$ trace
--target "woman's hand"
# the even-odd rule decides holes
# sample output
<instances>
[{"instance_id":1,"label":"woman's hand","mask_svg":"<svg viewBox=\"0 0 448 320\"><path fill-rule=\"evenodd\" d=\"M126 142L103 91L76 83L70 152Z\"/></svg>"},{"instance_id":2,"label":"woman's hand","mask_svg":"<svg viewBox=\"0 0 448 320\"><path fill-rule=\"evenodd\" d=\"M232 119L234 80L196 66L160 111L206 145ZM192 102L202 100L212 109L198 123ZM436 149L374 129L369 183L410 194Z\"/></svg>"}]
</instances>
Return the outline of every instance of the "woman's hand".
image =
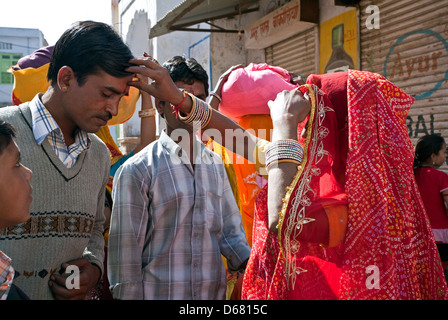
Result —
<instances>
[{"instance_id":1,"label":"woman's hand","mask_svg":"<svg viewBox=\"0 0 448 320\"><path fill-rule=\"evenodd\" d=\"M306 96L304 97L302 93L298 90L285 90L277 94L275 101L269 101L268 105L270 109L271 118L273 122L273 135L272 139L273 141L281 139L297 139L297 128L299 123L305 120L309 113L312 106Z\"/></svg>"},{"instance_id":2,"label":"woman's hand","mask_svg":"<svg viewBox=\"0 0 448 320\"><path fill-rule=\"evenodd\" d=\"M226 72L225 72L221 75L215 87L214 92L219 98L219 100L222 96L222 88L224 84L228 79L228 78L233 71L240 68L244 68L245 67L241 64L230 67ZM218 107L220 102L217 98L213 99L215 95L210 95L207 101L212 108L217 109L218 109Z\"/></svg>"},{"instance_id":3,"label":"woman's hand","mask_svg":"<svg viewBox=\"0 0 448 320\"><path fill-rule=\"evenodd\" d=\"M221 75L218 81L214 91L216 93L221 97L222 95L222 88L224 84L228 79L228 78L233 71L245 67L241 64L239 64L231 67L225 72Z\"/></svg>"},{"instance_id":4,"label":"woman's hand","mask_svg":"<svg viewBox=\"0 0 448 320\"><path fill-rule=\"evenodd\" d=\"M125 70L129 72L135 73L137 77L143 78L148 77L151 81L150 82L137 80L129 82L129 85L133 86L141 90L162 101L165 101L174 105L178 105L183 99L183 94L173 82L167 69L162 66L151 57L146 56L144 57L130 60L129 62L134 65Z\"/></svg>"}]
</instances>

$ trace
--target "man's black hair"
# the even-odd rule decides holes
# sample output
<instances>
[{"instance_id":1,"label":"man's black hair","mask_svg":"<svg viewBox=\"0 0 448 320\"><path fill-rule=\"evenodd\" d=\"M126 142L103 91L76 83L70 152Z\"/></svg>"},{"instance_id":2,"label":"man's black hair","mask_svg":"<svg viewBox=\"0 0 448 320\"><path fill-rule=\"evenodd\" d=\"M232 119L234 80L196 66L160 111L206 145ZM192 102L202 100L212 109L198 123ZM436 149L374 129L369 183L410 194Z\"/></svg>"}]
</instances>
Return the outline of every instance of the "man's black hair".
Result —
<instances>
[{"instance_id":1,"label":"man's black hair","mask_svg":"<svg viewBox=\"0 0 448 320\"><path fill-rule=\"evenodd\" d=\"M133 56L130 50L117 33L108 24L91 21L81 21L72 25L72 27L65 31L55 45L50 62L47 78L54 85L57 81L57 76L60 69L64 66L68 66L72 68L80 86L84 83L86 77L91 74L94 74L102 70L112 76L117 77L125 77L132 74L124 70L130 66L129 61Z\"/></svg>"},{"instance_id":2,"label":"man's black hair","mask_svg":"<svg viewBox=\"0 0 448 320\"><path fill-rule=\"evenodd\" d=\"M163 66L168 69L173 82L180 81L190 85L196 80L202 82L204 85L206 96L208 96L209 85L208 81L209 79L207 73L203 67L193 58L185 58L180 56L176 56L163 63Z\"/></svg>"}]
</instances>

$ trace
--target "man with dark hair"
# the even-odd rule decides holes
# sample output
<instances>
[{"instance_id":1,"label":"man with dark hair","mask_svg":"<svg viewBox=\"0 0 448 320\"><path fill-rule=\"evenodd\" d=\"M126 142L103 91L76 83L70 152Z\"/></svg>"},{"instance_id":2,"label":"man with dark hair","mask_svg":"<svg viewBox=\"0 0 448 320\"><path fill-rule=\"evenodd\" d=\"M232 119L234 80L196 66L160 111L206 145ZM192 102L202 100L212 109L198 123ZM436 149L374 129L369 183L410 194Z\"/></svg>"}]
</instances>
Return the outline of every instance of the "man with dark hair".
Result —
<instances>
[{"instance_id":1,"label":"man with dark hair","mask_svg":"<svg viewBox=\"0 0 448 320\"><path fill-rule=\"evenodd\" d=\"M180 56L176 56L164 62L163 66L168 70L173 81L175 83L180 81L186 84L191 85L196 81L202 83L204 86L204 91L205 95L195 95L200 99L205 101L208 95L209 88L208 77L207 73L199 63L193 58L185 58Z\"/></svg>"},{"instance_id":2,"label":"man with dark hair","mask_svg":"<svg viewBox=\"0 0 448 320\"><path fill-rule=\"evenodd\" d=\"M232 272L243 271L250 254L250 248L247 242L239 209L237 205L221 158L205 147L196 135L196 128L181 120L182 115L173 113L173 108L170 103L156 99L156 109L165 118L166 128L159 138L122 165L115 175L113 190L113 205L108 252L108 274L114 299L160 299L164 300L195 299L225 299L226 289L226 272L221 256L226 258L228 270ZM205 104L208 87L208 77L204 69L193 59L175 57L164 64L178 88L182 89L184 97L189 94L197 104ZM202 114L208 118L212 111L208 109Z\"/></svg>"},{"instance_id":3,"label":"man with dark hair","mask_svg":"<svg viewBox=\"0 0 448 320\"><path fill-rule=\"evenodd\" d=\"M99 281L103 272L104 240L103 236L104 220L105 187L109 177L110 157L108 149L100 139L91 133L95 133L117 114L119 101L129 90L128 82L132 79L132 73L125 71L132 56L129 49L111 27L105 24L91 21L77 22L63 34L54 47L48 74L50 85L46 92L37 94L32 101L17 106L0 109L0 119L10 122L20 134L17 141L22 153L23 163L32 169L35 174L33 181L34 199L30 209L30 219L24 223L0 231L0 249L6 251L15 262L17 284L33 299L83 299L88 291Z\"/></svg>"}]
</instances>

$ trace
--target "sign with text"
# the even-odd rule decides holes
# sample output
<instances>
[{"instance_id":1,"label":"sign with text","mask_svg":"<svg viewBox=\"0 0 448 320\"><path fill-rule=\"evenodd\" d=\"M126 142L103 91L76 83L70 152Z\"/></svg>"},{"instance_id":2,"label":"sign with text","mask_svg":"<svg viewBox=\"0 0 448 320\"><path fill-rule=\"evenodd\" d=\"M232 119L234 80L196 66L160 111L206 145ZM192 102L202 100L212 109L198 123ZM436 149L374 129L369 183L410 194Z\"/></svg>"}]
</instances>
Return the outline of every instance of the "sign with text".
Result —
<instances>
[{"instance_id":1,"label":"sign with text","mask_svg":"<svg viewBox=\"0 0 448 320\"><path fill-rule=\"evenodd\" d=\"M315 25L315 22L309 22L301 20L301 11L302 9L300 0L296 0L289 2L283 6L265 16L249 26L245 30L245 45L246 49L262 49L286 39L294 35Z\"/></svg>"}]
</instances>

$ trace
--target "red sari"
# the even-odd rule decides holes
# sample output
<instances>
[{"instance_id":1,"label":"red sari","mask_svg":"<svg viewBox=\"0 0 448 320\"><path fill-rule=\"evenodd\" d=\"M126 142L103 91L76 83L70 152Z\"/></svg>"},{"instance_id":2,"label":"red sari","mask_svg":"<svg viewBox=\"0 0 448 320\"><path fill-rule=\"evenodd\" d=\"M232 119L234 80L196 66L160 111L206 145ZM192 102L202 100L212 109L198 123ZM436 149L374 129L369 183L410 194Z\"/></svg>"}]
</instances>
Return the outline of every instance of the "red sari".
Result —
<instances>
[{"instance_id":1,"label":"red sari","mask_svg":"<svg viewBox=\"0 0 448 320\"><path fill-rule=\"evenodd\" d=\"M407 133L405 118L414 99L379 75L367 72L350 70L349 72L309 77L307 85L298 89L309 92L312 104L304 150L304 159L286 193L282 210L279 214L279 230L277 234L269 232L267 225L267 186L262 190L257 198L254 219L254 237L252 251L243 282L242 299L446 299L448 291L434 240L412 172L413 148ZM325 210L330 224L329 230L324 228L322 232L328 232L330 241L328 245L306 241L301 230L319 222L311 219L318 210ZM333 217L346 209L346 231ZM335 242L331 240L338 231L343 230L345 235L343 242Z\"/></svg>"}]
</instances>

